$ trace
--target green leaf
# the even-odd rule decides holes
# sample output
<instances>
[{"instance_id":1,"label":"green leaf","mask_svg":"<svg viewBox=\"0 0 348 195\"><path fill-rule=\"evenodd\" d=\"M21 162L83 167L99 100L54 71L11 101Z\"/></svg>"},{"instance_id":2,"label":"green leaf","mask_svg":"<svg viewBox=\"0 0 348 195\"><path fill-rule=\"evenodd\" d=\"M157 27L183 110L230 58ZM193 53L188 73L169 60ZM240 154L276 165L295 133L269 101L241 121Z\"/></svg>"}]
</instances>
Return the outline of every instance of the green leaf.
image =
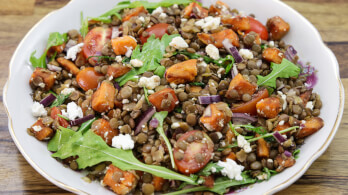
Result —
<instances>
[{"instance_id":1,"label":"green leaf","mask_svg":"<svg viewBox=\"0 0 348 195\"><path fill-rule=\"evenodd\" d=\"M87 34L89 30L88 19L89 18L84 19L82 10L80 14L81 25L80 32L82 37L83 37L84 39Z\"/></svg>"},{"instance_id":2,"label":"green leaf","mask_svg":"<svg viewBox=\"0 0 348 195\"><path fill-rule=\"evenodd\" d=\"M271 67L272 71L271 73L264 77L260 75L256 76L258 77L258 81L257 82L258 86L268 86L274 88L276 88L276 80L277 78L281 78L298 77L298 76L300 73L301 69L297 66L295 65L291 62L284 58L280 64L271 63Z\"/></svg>"},{"instance_id":3,"label":"green leaf","mask_svg":"<svg viewBox=\"0 0 348 195\"><path fill-rule=\"evenodd\" d=\"M180 107L176 107L174 110L174 112L179 113L181 113L182 112L182 108Z\"/></svg>"},{"instance_id":4,"label":"green leaf","mask_svg":"<svg viewBox=\"0 0 348 195\"><path fill-rule=\"evenodd\" d=\"M209 188L205 186L200 186L186 189L178 191L165 194L166 195L179 195L188 193L192 192L203 191L210 191L221 195L225 193L228 188L234 186L239 186L247 184L255 183L258 180L250 178L251 177L244 173L241 175L243 176L243 180L239 181L235 180L232 180L226 177L217 178L215 181L214 186L215 187Z\"/></svg>"},{"instance_id":5,"label":"green leaf","mask_svg":"<svg viewBox=\"0 0 348 195\"><path fill-rule=\"evenodd\" d=\"M57 116L66 120L69 121L70 119L60 114L57 114Z\"/></svg>"},{"instance_id":6,"label":"green leaf","mask_svg":"<svg viewBox=\"0 0 348 195\"><path fill-rule=\"evenodd\" d=\"M253 131L261 135L263 135L267 133L266 129L263 127L256 127L252 125L235 125L235 127L241 127L247 129L245 130Z\"/></svg>"},{"instance_id":7,"label":"green leaf","mask_svg":"<svg viewBox=\"0 0 348 195\"><path fill-rule=\"evenodd\" d=\"M223 168L223 167L217 165L217 163L211 162L210 162L197 174L203 176L208 176L212 174L213 173L220 173ZM214 169L215 169L215 171L211 170Z\"/></svg>"},{"instance_id":8,"label":"green leaf","mask_svg":"<svg viewBox=\"0 0 348 195\"><path fill-rule=\"evenodd\" d=\"M52 152L54 152L58 151L61 147L63 145L74 135L75 131L71 130L72 129L65 128L60 126L57 130L53 138L49 141L47 145L47 149Z\"/></svg>"},{"instance_id":9,"label":"green leaf","mask_svg":"<svg viewBox=\"0 0 348 195\"><path fill-rule=\"evenodd\" d=\"M297 159L299 158L300 150L301 149L296 149L293 153L294 158Z\"/></svg>"},{"instance_id":10,"label":"green leaf","mask_svg":"<svg viewBox=\"0 0 348 195\"><path fill-rule=\"evenodd\" d=\"M278 172L274 170L270 170L266 167L263 168L264 173L268 174L267 175L267 179L268 181L271 177L272 176L276 175L277 173L278 175Z\"/></svg>"},{"instance_id":11,"label":"green leaf","mask_svg":"<svg viewBox=\"0 0 348 195\"><path fill-rule=\"evenodd\" d=\"M46 59L47 51L45 51L41 57L37 58L35 57L36 51L36 50L32 52L30 56L30 59L29 60L34 68L45 68L47 67L46 63Z\"/></svg>"},{"instance_id":12,"label":"green leaf","mask_svg":"<svg viewBox=\"0 0 348 195\"><path fill-rule=\"evenodd\" d=\"M144 88L143 86L145 99L149 105L152 105L149 100L148 97L148 90L145 86Z\"/></svg>"},{"instance_id":13,"label":"green leaf","mask_svg":"<svg viewBox=\"0 0 348 195\"><path fill-rule=\"evenodd\" d=\"M165 74L166 68L163 66L158 66L154 72L154 74L159 76L159 77L163 78L164 74Z\"/></svg>"},{"instance_id":14,"label":"green leaf","mask_svg":"<svg viewBox=\"0 0 348 195\"><path fill-rule=\"evenodd\" d=\"M75 133L71 136L69 140L65 140L65 144L55 153L51 156L63 159L73 156L78 156L77 162L79 169L83 169L87 167L90 167L102 162L109 161L115 166L123 170L137 170L147 172L149 173L165 179L171 179L183 181L192 184L196 184L192 178L180 174L166 168L160 166L150 165L145 164L139 161L133 154L132 150L125 150L114 148L109 147L101 137L96 135L93 131L89 130L85 133L79 131Z\"/></svg>"},{"instance_id":15,"label":"green leaf","mask_svg":"<svg viewBox=\"0 0 348 195\"><path fill-rule=\"evenodd\" d=\"M168 113L167 111L162 111L160 112L156 112L153 117L154 118L156 118L159 122L159 124L156 130L163 139L164 140L169 152L170 157L171 161L172 168L175 169L175 164L174 160L172 147L170 142L166 135L165 134L163 127L163 123L165 118L167 117Z\"/></svg>"},{"instance_id":16,"label":"green leaf","mask_svg":"<svg viewBox=\"0 0 348 195\"><path fill-rule=\"evenodd\" d=\"M83 123L82 124L78 130L80 132L84 133L91 128L92 123L96 120L98 119L96 118L92 118L94 119L91 119Z\"/></svg>"},{"instance_id":17,"label":"green leaf","mask_svg":"<svg viewBox=\"0 0 348 195\"><path fill-rule=\"evenodd\" d=\"M143 46L141 52L139 44L133 51L132 54L131 59L137 59L143 62L143 66L139 68L134 68L124 75L116 79L116 80L120 85L121 86L125 84L126 82L135 78L137 78L135 76L142 74L145 72L150 71L155 71L158 67L162 66L160 65L160 61L163 57L164 52L165 54L165 49L169 44L171 40L175 37L180 36L179 34L168 35L166 33L162 38L161 40L155 37L155 35L150 36L147 41Z\"/></svg>"},{"instance_id":18,"label":"green leaf","mask_svg":"<svg viewBox=\"0 0 348 195\"><path fill-rule=\"evenodd\" d=\"M62 94L59 94L51 105L51 109L53 107L62 105L66 100L67 99L68 99L71 93L70 93L66 95Z\"/></svg>"},{"instance_id":19,"label":"green leaf","mask_svg":"<svg viewBox=\"0 0 348 195\"><path fill-rule=\"evenodd\" d=\"M191 82L193 83L188 83L193 86L198 86L205 87L205 83L201 82Z\"/></svg>"}]
</instances>

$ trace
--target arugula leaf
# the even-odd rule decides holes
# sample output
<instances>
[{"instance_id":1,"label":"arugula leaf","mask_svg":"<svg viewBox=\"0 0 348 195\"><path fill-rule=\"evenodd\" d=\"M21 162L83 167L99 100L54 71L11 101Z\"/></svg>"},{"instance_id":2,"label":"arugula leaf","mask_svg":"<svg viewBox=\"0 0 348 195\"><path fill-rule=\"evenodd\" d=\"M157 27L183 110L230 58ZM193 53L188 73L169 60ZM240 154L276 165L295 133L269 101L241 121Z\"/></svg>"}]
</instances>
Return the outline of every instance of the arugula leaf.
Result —
<instances>
[{"instance_id":1,"label":"arugula leaf","mask_svg":"<svg viewBox=\"0 0 348 195\"><path fill-rule=\"evenodd\" d=\"M252 178L249 176L244 172L243 171L242 177L243 175L243 180L239 181L235 180L232 180L226 177L221 177L216 179L214 185L215 186L211 188L204 186L200 186L186 189L178 191L165 194L166 195L179 195L188 193L192 192L201 191L210 191L221 195L225 193L226 193L227 188L234 186L238 186L248 184L254 183L258 180Z\"/></svg>"},{"instance_id":2,"label":"arugula leaf","mask_svg":"<svg viewBox=\"0 0 348 195\"><path fill-rule=\"evenodd\" d=\"M145 99L149 105L153 105L149 102L148 95L148 90L145 86L144 88L143 86Z\"/></svg>"},{"instance_id":3,"label":"arugula leaf","mask_svg":"<svg viewBox=\"0 0 348 195\"><path fill-rule=\"evenodd\" d=\"M82 10L80 14L81 25L80 32L82 37L83 37L84 39L87 34L89 30L88 19L89 18L84 19Z\"/></svg>"},{"instance_id":4,"label":"arugula leaf","mask_svg":"<svg viewBox=\"0 0 348 195\"><path fill-rule=\"evenodd\" d=\"M180 174L166 168L160 166L150 165L145 164L139 161L133 154L132 150L125 150L114 148L109 147L101 137L97 135L92 131L88 130L84 135L82 131L76 132L71 136L69 140L62 140L65 144L60 147L58 151L51 156L63 159L73 156L77 156L79 157L76 161L80 170L85 168L93 166L101 162L110 161L114 165L123 170L137 170L147 172L149 173L165 179L170 179L179 180L187 182L191 184L197 184L192 178Z\"/></svg>"},{"instance_id":5,"label":"arugula leaf","mask_svg":"<svg viewBox=\"0 0 348 195\"><path fill-rule=\"evenodd\" d=\"M60 114L57 114L57 116L64 119L68 121L70 121L70 119Z\"/></svg>"},{"instance_id":6,"label":"arugula leaf","mask_svg":"<svg viewBox=\"0 0 348 195\"><path fill-rule=\"evenodd\" d=\"M67 33L61 34L58 32L52 32L54 33L50 33L46 46L46 48L43 54L38 58L35 57L36 51L36 50L31 53L30 58L29 60L34 68L38 68L36 67L42 68L46 68L47 66L46 61L47 51L53 46L55 46L63 44L67 39Z\"/></svg>"},{"instance_id":7,"label":"arugula leaf","mask_svg":"<svg viewBox=\"0 0 348 195\"><path fill-rule=\"evenodd\" d=\"M63 145L74 135L75 131L71 130L72 129L65 128L61 126L57 129L57 130L53 138L49 141L47 145L47 149L52 152L55 152L59 150L62 146Z\"/></svg>"},{"instance_id":8,"label":"arugula leaf","mask_svg":"<svg viewBox=\"0 0 348 195\"><path fill-rule=\"evenodd\" d=\"M258 80L257 82L258 86L268 86L274 88L276 88L276 80L277 78L281 78L298 77L298 76L300 73L301 69L297 66L295 65L291 62L284 58L283 59L281 63L282 64L271 63L271 67L272 71L271 73L264 77L260 75L257 76Z\"/></svg>"},{"instance_id":9,"label":"arugula leaf","mask_svg":"<svg viewBox=\"0 0 348 195\"><path fill-rule=\"evenodd\" d=\"M70 93L66 95L63 94L59 94L51 105L51 109L53 107L62 105L70 95L72 93Z\"/></svg>"},{"instance_id":10,"label":"arugula leaf","mask_svg":"<svg viewBox=\"0 0 348 195\"><path fill-rule=\"evenodd\" d=\"M154 74L159 76L159 77L163 78L164 74L165 74L166 68L163 66L158 66L154 72Z\"/></svg>"},{"instance_id":11,"label":"arugula leaf","mask_svg":"<svg viewBox=\"0 0 348 195\"><path fill-rule=\"evenodd\" d=\"M277 173L278 175L278 172L274 170L270 170L266 167L264 167L263 170L267 175L267 179L268 181L271 177L272 176L276 175Z\"/></svg>"},{"instance_id":12,"label":"arugula leaf","mask_svg":"<svg viewBox=\"0 0 348 195\"><path fill-rule=\"evenodd\" d=\"M96 118L92 118L94 119L91 119L81 124L80 129L79 127L78 131L84 133L91 128L92 123L96 120L98 119Z\"/></svg>"},{"instance_id":13,"label":"arugula leaf","mask_svg":"<svg viewBox=\"0 0 348 195\"><path fill-rule=\"evenodd\" d=\"M300 150L301 149L296 149L293 153L294 158L297 159L299 158Z\"/></svg>"},{"instance_id":14,"label":"arugula leaf","mask_svg":"<svg viewBox=\"0 0 348 195\"><path fill-rule=\"evenodd\" d=\"M143 66L139 68L134 68L132 69L124 75L116 79L116 80L120 85L121 86L125 84L127 81L137 78L134 76L142 74L147 71L155 71L158 67L162 66L160 65L160 61L163 57L164 52L165 54L165 49L169 44L171 40L175 37L180 36L179 34L167 35L166 33L162 38L161 40L155 37L155 35L152 35L143 46L141 52L140 50L140 46L138 45L134 50L132 53L131 59L137 59L142 61L143 62ZM162 72L158 71L157 72L158 74L162 74Z\"/></svg>"},{"instance_id":15,"label":"arugula leaf","mask_svg":"<svg viewBox=\"0 0 348 195\"><path fill-rule=\"evenodd\" d=\"M262 127L256 127L252 125L236 125L236 127L242 127L250 131L253 131L261 135L263 135L267 133L267 131Z\"/></svg>"},{"instance_id":16,"label":"arugula leaf","mask_svg":"<svg viewBox=\"0 0 348 195\"><path fill-rule=\"evenodd\" d=\"M191 82L193 83L188 83L193 86L198 86L205 87L205 83L201 82Z\"/></svg>"},{"instance_id":17,"label":"arugula leaf","mask_svg":"<svg viewBox=\"0 0 348 195\"><path fill-rule=\"evenodd\" d=\"M222 167L217 165L217 163L210 162L197 174L203 176L208 176L212 174L213 173L218 173L224 168ZM215 169L215 171L214 171L211 169Z\"/></svg>"},{"instance_id":18,"label":"arugula leaf","mask_svg":"<svg viewBox=\"0 0 348 195\"><path fill-rule=\"evenodd\" d=\"M153 117L154 118L156 118L159 122L159 124L156 130L159 134L164 140L169 152L170 157L173 170L174 168L175 170L175 163L174 161L173 152L171 144L169 140L165 134L163 127L163 123L165 118L167 117L168 113L167 111L162 111L160 112L156 112Z\"/></svg>"}]
</instances>

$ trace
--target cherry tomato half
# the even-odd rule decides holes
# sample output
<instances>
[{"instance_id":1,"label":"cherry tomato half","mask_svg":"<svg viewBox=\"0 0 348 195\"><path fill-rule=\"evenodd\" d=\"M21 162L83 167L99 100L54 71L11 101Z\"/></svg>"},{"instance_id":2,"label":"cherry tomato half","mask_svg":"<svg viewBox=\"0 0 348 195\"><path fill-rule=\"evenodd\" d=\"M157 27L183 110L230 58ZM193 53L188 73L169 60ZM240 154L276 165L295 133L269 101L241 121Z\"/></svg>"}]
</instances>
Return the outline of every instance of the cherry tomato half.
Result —
<instances>
[{"instance_id":1,"label":"cherry tomato half","mask_svg":"<svg viewBox=\"0 0 348 195\"><path fill-rule=\"evenodd\" d=\"M255 32L260 35L260 38L264 40L268 40L268 32L266 27L260 22L252 17L247 17L249 18L250 28L250 29L244 32L248 33L252 31Z\"/></svg>"},{"instance_id":2,"label":"cherry tomato half","mask_svg":"<svg viewBox=\"0 0 348 195\"><path fill-rule=\"evenodd\" d=\"M83 52L86 59L91 56L101 56L102 54L101 52L106 42L110 40L111 38L112 31L110 28L96 27L89 31L86 36L84 41ZM96 65L97 61L97 58L93 57L88 60L90 64L95 65Z\"/></svg>"},{"instance_id":3,"label":"cherry tomato half","mask_svg":"<svg viewBox=\"0 0 348 195\"><path fill-rule=\"evenodd\" d=\"M211 157L212 157L214 144L208 135L202 131L197 130L193 130L186 133L181 136L177 142L174 147L174 160L179 172L186 174L190 174L195 173L204 168L206 164L210 161Z\"/></svg>"},{"instance_id":4,"label":"cherry tomato half","mask_svg":"<svg viewBox=\"0 0 348 195\"><path fill-rule=\"evenodd\" d=\"M155 24L155 25L145 30L147 33L148 31L148 36L146 37L141 36L140 39L143 44L146 43L148 38L154 33L156 38L160 38L161 39L163 35L167 33L167 29L169 25L170 24L162 23L158 23L160 24Z\"/></svg>"},{"instance_id":5,"label":"cherry tomato half","mask_svg":"<svg viewBox=\"0 0 348 195\"><path fill-rule=\"evenodd\" d=\"M95 71L93 67L87 67L79 72L76 77L76 80L78 84L84 91L88 91L90 89L96 89L98 86L98 81L100 77L104 77L103 76L102 74Z\"/></svg>"}]
</instances>

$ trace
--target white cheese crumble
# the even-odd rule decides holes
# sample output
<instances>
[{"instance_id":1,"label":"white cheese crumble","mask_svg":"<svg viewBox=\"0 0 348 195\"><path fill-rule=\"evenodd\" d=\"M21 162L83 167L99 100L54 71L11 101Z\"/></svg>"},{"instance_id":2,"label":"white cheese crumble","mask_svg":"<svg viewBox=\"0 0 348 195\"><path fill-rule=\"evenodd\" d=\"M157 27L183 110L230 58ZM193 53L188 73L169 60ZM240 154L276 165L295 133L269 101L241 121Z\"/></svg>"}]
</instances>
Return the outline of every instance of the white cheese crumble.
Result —
<instances>
[{"instance_id":1,"label":"white cheese crumble","mask_svg":"<svg viewBox=\"0 0 348 195\"><path fill-rule=\"evenodd\" d=\"M220 161L216 164L219 166L224 168L221 170L221 174L224 176L226 176L230 179L234 179L239 181L243 180L243 178L241 174L244 169L244 166L240 165L239 165L233 160L228 158L227 157L226 162Z\"/></svg>"},{"instance_id":2,"label":"white cheese crumble","mask_svg":"<svg viewBox=\"0 0 348 195\"><path fill-rule=\"evenodd\" d=\"M306 105L306 109L307 108L311 110L313 110L314 106L312 101L308 101Z\"/></svg>"},{"instance_id":3,"label":"white cheese crumble","mask_svg":"<svg viewBox=\"0 0 348 195\"><path fill-rule=\"evenodd\" d=\"M45 87L45 83L39 83L39 87L44 88Z\"/></svg>"},{"instance_id":4,"label":"white cheese crumble","mask_svg":"<svg viewBox=\"0 0 348 195\"><path fill-rule=\"evenodd\" d=\"M176 49L184 49L188 48L188 45L184 39L180 36L178 37L176 37L172 39L172 41L168 44L171 46L175 48Z\"/></svg>"},{"instance_id":5,"label":"white cheese crumble","mask_svg":"<svg viewBox=\"0 0 348 195\"><path fill-rule=\"evenodd\" d=\"M161 8L163 7L159 7L155 9L152 13L152 15L156 14L160 14L164 12L165 11Z\"/></svg>"},{"instance_id":6,"label":"white cheese crumble","mask_svg":"<svg viewBox=\"0 0 348 195\"><path fill-rule=\"evenodd\" d=\"M81 118L83 117L83 113L81 107L79 106L74 102L71 102L67 104L67 110L68 111L62 110L62 115L68 118L70 119L68 120L73 120L77 118Z\"/></svg>"},{"instance_id":7,"label":"white cheese crumble","mask_svg":"<svg viewBox=\"0 0 348 195\"><path fill-rule=\"evenodd\" d=\"M121 63L122 61L122 56L118 55L120 56L116 56L116 59L115 57L116 62L117 62Z\"/></svg>"},{"instance_id":8,"label":"white cheese crumble","mask_svg":"<svg viewBox=\"0 0 348 195\"><path fill-rule=\"evenodd\" d=\"M37 132L41 131L42 129L42 127L37 125L35 126L33 126L32 129Z\"/></svg>"},{"instance_id":9,"label":"white cheese crumble","mask_svg":"<svg viewBox=\"0 0 348 195\"><path fill-rule=\"evenodd\" d=\"M221 78L222 77L222 73L226 70L223 68L219 68L217 71L218 77Z\"/></svg>"},{"instance_id":10,"label":"white cheese crumble","mask_svg":"<svg viewBox=\"0 0 348 195\"><path fill-rule=\"evenodd\" d=\"M160 77L156 75L153 76L149 78L147 77L142 77L139 79L138 86L142 87L146 87L147 89L151 89L151 90L155 88L160 85Z\"/></svg>"},{"instance_id":11,"label":"white cheese crumble","mask_svg":"<svg viewBox=\"0 0 348 195\"><path fill-rule=\"evenodd\" d=\"M250 50L246 49L241 49L240 48L239 53L242 57L244 59L253 59L253 54Z\"/></svg>"},{"instance_id":12,"label":"white cheese crumble","mask_svg":"<svg viewBox=\"0 0 348 195\"><path fill-rule=\"evenodd\" d=\"M126 55L124 56L131 57L133 51L133 47L132 46L130 47L125 46L125 47L127 50L126 54L124 54Z\"/></svg>"},{"instance_id":13,"label":"white cheese crumble","mask_svg":"<svg viewBox=\"0 0 348 195\"><path fill-rule=\"evenodd\" d=\"M144 23L145 22L145 18L142 16L138 18L140 21Z\"/></svg>"},{"instance_id":14,"label":"white cheese crumble","mask_svg":"<svg viewBox=\"0 0 348 195\"><path fill-rule=\"evenodd\" d=\"M34 104L32 106L32 114L34 117L47 116L47 112L44 107L43 105L38 102L34 102Z\"/></svg>"},{"instance_id":15,"label":"white cheese crumble","mask_svg":"<svg viewBox=\"0 0 348 195\"><path fill-rule=\"evenodd\" d=\"M179 122L176 122L172 123L171 127L172 129L176 129L180 127L180 126Z\"/></svg>"},{"instance_id":16,"label":"white cheese crumble","mask_svg":"<svg viewBox=\"0 0 348 195\"><path fill-rule=\"evenodd\" d=\"M197 21L196 23L195 21L195 25L201 27L205 32L209 32L208 31L217 29L220 25L220 21L221 21L220 17L215 17L209 16L205 18Z\"/></svg>"},{"instance_id":17,"label":"white cheese crumble","mask_svg":"<svg viewBox=\"0 0 348 195\"><path fill-rule=\"evenodd\" d=\"M142 67L143 66L143 62L140 60L136 59L132 59L131 61L130 59L130 64L134 67Z\"/></svg>"},{"instance_id":18,"label":"white cheese crumble","mask_svg":"<svg viewBox=\"0 0 348 195\"><path fill-rule=\"evenodd\" d=\"M269 44L270 47L274 47L275 46L274 41L270 41Z\"/></svg>"},{"instance_id":19,"label":"white cheese crumble","mask_svg":"<svg viewBox=\"0 0 348 195\"><path fill-rule=\"evenodd\" d=\"M73 88L66 88L62 90L61 93L61 94L66 95L68 95L75 91L75 89Z\"/></svg>"},{"instance_id":20,"label":"white cheese crumble","mask_svg":"<svg viewBox=\"0 0 348 195\"><path fill-rule=\"evenodd\" d=\"M285 122L286 121L282 120L277 124L281 126L284 125Z\"/></svg>"},{"instance_id":21,"label":"white cheese crumble","mask_svg":"<svg viewBox=\"0 0 348 195\"><path fill-rule=\"evenodd\" d=\"M280 91L276 92L279 94L277 95L280 95L283 100L283 108L282 106L283 110L285 110L287 106L287 102L286 98L287 96Z\"/></svg>"},{"instance_id":22,"label":"white cheese crumble","mask_svg":"<svg viewBox=\"0 0 348 195\"><path fill-rule=\"evenodd\" d=\"M239 135L238 134L237 139L238 147L243 148L246 153L250 153L251 151L250 143L243 137L245 136Z\"/></svg>"},{"instance_id":23,"label":"white cheese crumble","mask_svg":"<svg viewBox=\"0 0 348 195\"><path fill-rule=\"evenodd\" d=\"M68 49L67 54L65 57L67 59L76 60L76 56L78 52L79 53L80 52L82 47L83 47L84 43L80 43L76 45L71 47Z\"/></svg>"},{"instance_id":24,"label":"white cheese crumble","mask_svg":"<svg viewBox=\"0 0 348 195\"><path fill-rule=\"evenodd\" d=\"M266 173L262 173L264 174L261 174L257 176L258 180L264 180L268 179L268 175Z\"/></svg>"},{"instance_id":25,"label":"white cheese crumble","mask_svg":"<svg viewBox=\"0 0 348 195\"><path fill-rule=\"evenodd\" d=\"M208 64L206 62L202 61L198 63L197 66L207 67Z\"/></svg>"},{"instance_id":26,"label":"white cheese crumble","mask_svg":"<svg viewBox=\"0 0 348 195\"><path fill-rule=\"evenodd\" d=\"M218 48L217 48L212 44L208 44L205 49L206 52L212 59L216 60L220 59L219 51Z\"/></svg>"},{"instance_id":27,"label":"white cheese crumble","mask_svg":"<svg viewBox=\"0 0 348 195\"><path fill-rule=\"evenodd\" d=\"M167 14L165 13L161 13L159 16L160 19L165 19L167 16Z\"/></svg>"},{"instance_id":28,"label":"white cheese crumble","mask_svg":"<svg viewBox=\"0 0 348 195\"><path fill-rule=\"evenodd\" d=\"M119 134L121 135L115 136L112 138L112 146L116 148L126 150L133 149L134 147L134 142L129 134L123 135L124 134Z\"/></svg>"},{"instance_id":29,"label":"white cheese crumble","mask_svg":"<svg viewBox=\"0 0 348 195\"><path fill-rule=\"evenodd\" d=\"M129 102L129 100L127 99L123 99L122 102L122 104L128 104Z\"/></svg>"}]
</instances>

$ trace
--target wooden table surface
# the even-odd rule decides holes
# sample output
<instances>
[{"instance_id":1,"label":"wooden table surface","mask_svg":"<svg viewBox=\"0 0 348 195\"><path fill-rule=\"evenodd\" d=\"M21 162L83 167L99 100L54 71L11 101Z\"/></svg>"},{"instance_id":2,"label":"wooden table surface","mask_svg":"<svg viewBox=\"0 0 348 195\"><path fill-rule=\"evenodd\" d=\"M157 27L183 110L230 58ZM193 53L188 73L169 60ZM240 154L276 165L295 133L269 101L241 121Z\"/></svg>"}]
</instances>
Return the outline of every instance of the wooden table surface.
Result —
<instances>
[{"instance_id":1,"label":"wooden table surface","mask_svg":"<svg viewBox=\"0 0 348 195\"><path fill-rule=\"evenodd\" d=\"M278 194L348 194L348 151L347 147L348 133L348 106L346 106L338 132L326 152L318 159L313 164L305 174L295 183ZM313 23L320 32L325 42L335 54L340 64L340 72L346 94L348 94L348 0L288 0L284 2L297 10ZM8 74L8 65L11 57L18 44L23 37L34 24L48 13L65 5L69 0L0 0L0 50L1 54L0 67L0 89L4 87ZM44 194L48 193L61 194L68 194L68 192L57 187L45 179L30 166L18 151L9 134L7 116L2 102L3 94L1 89L0 96L0 194ZM345 99L345 104L348 105L348 95Z\"/></svg>"}]
</instances>

